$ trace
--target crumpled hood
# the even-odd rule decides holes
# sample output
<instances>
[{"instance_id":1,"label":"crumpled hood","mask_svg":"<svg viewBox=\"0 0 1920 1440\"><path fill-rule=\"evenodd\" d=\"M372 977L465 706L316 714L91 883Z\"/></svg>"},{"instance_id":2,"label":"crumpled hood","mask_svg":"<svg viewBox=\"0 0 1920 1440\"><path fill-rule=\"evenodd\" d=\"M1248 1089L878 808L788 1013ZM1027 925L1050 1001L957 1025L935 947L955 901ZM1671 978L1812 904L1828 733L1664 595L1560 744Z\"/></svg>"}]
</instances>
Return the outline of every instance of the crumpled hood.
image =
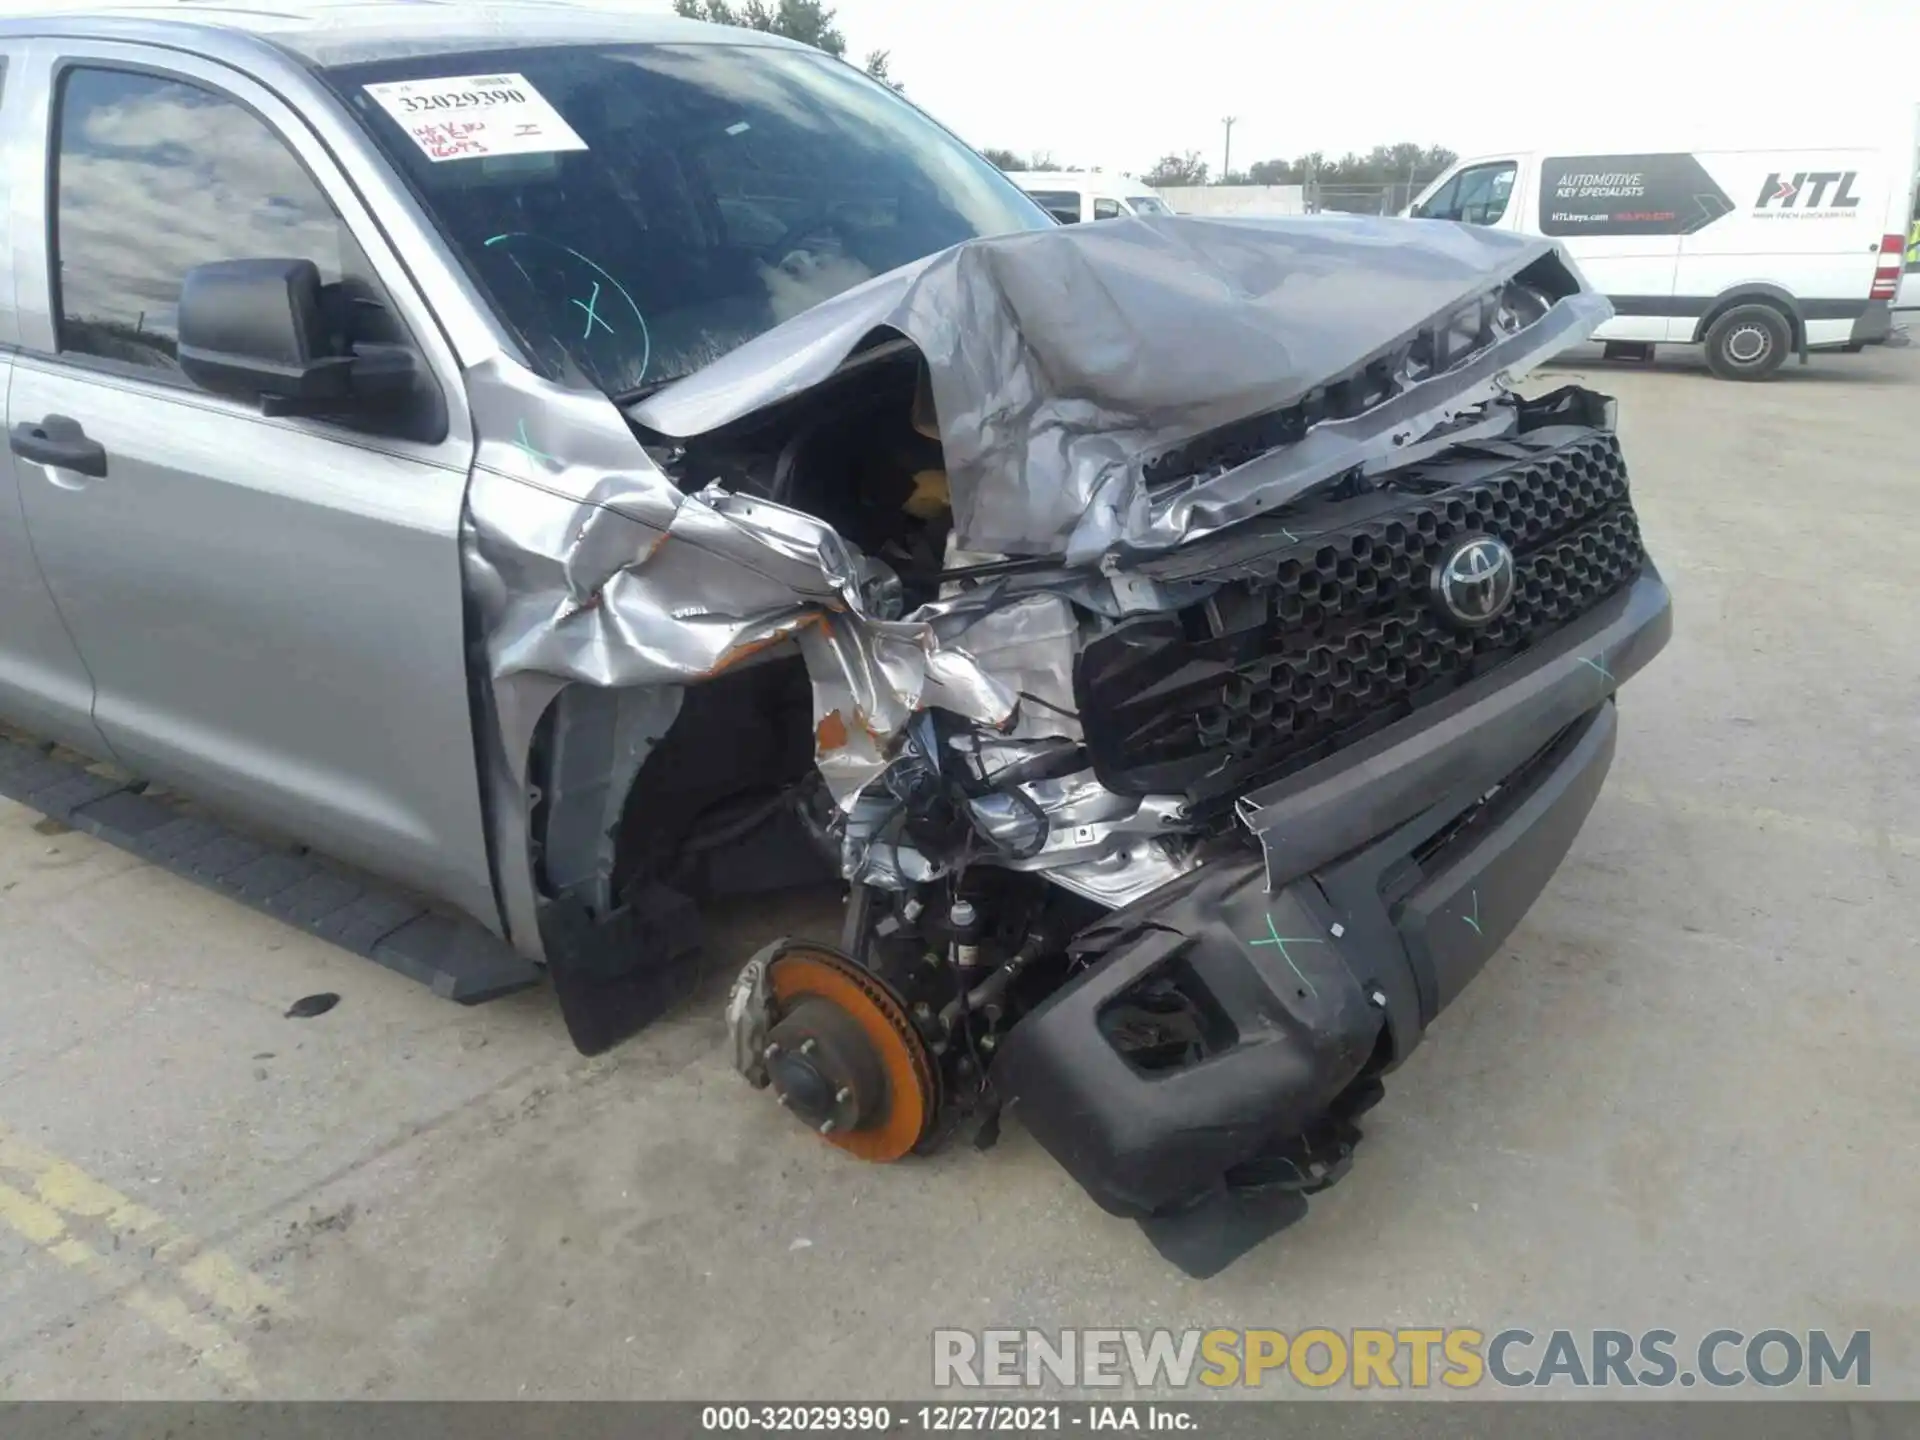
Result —
<instances>
[{"instance_id":1,"label":"crumpled hood","mask_svg":"<svg viewBox=\"0 0 1920 1440\"><path fill-rule=\"evenodd\" d=\"M702 435L824 381L876 330L903 333L925 356L951 483L956 543L970 551L1089 559L1117 546L1161 550L1276 506L1329 476L1388 458L1492 395L1542 359L1589 335L1612 311L1550 241L1440 222L1333 216L1256 221L1153 216L973 240L872 280L814 307L629 409L635 423L675 439ZM1387 383L1386 400L1364 412L1315 423L1301 442L1155 494L1142 469L1157 454L1233 422L1282 410L1361 370ZM1465 307L1485 303L1518 277L1538 299L1536 310L1485 329L1458 363L1434 365L1418 337Z\"/></svg>"}]
</instances>

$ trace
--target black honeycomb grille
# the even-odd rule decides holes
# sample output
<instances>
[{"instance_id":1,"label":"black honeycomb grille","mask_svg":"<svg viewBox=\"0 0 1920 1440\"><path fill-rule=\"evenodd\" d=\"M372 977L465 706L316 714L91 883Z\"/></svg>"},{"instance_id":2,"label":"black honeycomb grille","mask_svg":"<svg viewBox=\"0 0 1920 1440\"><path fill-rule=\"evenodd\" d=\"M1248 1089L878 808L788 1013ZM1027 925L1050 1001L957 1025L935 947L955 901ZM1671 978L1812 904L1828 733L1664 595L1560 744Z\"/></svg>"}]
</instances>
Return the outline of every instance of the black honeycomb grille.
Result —
<instances>
[{"instance_id":1,"label":"black honeycomb grille","mask_svg":"<svg viewBox=\"0 0 1920 1440\"><path fill-rule=\"evenodd\" d=\"M1279 778L1403 717L1538 643L1628 584L1641 571L1644 555L1620 449L1611 433L1582 430L1577 439L1515 462L1483 461L1465 469L1476 476L1353 524L1287 540L1254 562L1236 566L1237 578L1204 605L1123 625L1085 647L1079 670L1080 708L1090 753L1103 784L1126 793L1184 792L1197 801L1231 798L1255 782ZM1439 614L1427 595L1432 566L1457 540L1477 534L1497 535L1515 551L1518 574L1512 605L1495 623L1462 630Z\"/></svg>"}]
</instances>

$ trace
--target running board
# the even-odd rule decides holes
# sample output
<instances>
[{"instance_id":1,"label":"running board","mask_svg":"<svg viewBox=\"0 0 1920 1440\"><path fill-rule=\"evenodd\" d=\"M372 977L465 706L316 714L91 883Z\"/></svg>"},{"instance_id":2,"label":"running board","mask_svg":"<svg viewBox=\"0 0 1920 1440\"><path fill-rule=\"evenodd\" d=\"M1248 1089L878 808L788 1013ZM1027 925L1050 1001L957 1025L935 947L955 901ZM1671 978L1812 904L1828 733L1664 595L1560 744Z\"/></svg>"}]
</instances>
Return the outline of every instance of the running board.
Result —
<instances>
[{"instance_id":1,"label":"running board","mask_svg":"<svg viewBox=\"0 0 1920 1440\"><path fill-rule=\"evenodd\" d=\"M125 781L103 777L30 744L0 738L0 795L424 984L444 998L471 1005L541 983L542 971L474 921L441 914L372 878L333 863L261 843L205 818L184 815Z\"/></svg>"}]
</instances>

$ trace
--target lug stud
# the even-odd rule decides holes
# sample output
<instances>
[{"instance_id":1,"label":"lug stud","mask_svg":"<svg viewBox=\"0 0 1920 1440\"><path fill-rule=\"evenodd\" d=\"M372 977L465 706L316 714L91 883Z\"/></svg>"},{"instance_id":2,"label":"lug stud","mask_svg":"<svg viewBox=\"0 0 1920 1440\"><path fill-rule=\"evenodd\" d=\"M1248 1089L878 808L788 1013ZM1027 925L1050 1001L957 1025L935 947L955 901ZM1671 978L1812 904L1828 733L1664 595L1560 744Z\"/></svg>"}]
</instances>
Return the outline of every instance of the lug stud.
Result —
<instances>
[{"instance_id":1,"label":"lug stud","mask_svg":"<svg viewBox=\"0 0 1920 1440\"><path fill-rule=\"evenodd\" d=\"M853 1093L850 1088L842 1086L836 1093L835 1098L836 1104L844 1104L851 1100Z\"/></svg>"},{"instance_id":2,"label":"lug stud","mask_svg":"<svg viewBox=\"0 0 1920 1440\"><path fill-rule=\"evenodd\" d=\"M823 1121L818 1128L818 1133L824 1136L833 1133L837 1127L835 1121L829 1118Z\"/></svg>"},{"instance_id":3,"label":"lug stud","mask_svg":"<svg viewBox=\"0 0 1920 1440\"><path fill-rule=\"evenodd\" d=\"M777 1095L777 1103L784 1108L790 1106L791 1102L790 1096L786 1092L782 1092Z\"/></svg>"},{"instance_id":4,"label":"lug stud","mask_svg":"<svg viewBox=\"0 0 1920 1440\"><path fill-rule=\"evenodd\" d=\"M763 1051L763 1058L768 1061L776 1059L782 1052L782 1047L776 1042L768 1044Z\"/></svg>"},{"instance_id":5,"label":"lug stud","mask_svg":"<svg viewBox=\"0 0 1920 1440\"><path fill-rule=\"evenodd\" d=\"M802 1055L811 1055L817 1050L817 1042L810 1037L803 1041L799 1048Z\"/></svg>"}]
</instances>

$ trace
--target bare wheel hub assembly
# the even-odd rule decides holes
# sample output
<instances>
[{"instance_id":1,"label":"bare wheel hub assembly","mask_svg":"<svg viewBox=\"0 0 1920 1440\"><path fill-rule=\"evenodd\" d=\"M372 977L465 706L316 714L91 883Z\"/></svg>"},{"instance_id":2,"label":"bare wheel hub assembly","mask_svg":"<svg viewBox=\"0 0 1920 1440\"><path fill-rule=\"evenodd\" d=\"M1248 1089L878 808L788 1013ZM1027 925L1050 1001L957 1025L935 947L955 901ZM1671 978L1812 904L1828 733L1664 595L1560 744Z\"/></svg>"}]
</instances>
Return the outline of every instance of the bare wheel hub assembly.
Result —
<instances>
[{"instance_id":1,"label":"bare wheel hub assembly","mask_svg":"<svg viewBox=\"0 0 1920 1440\"><path fill-rule=\"evenodd\" d=\"M828 950L794 947L774 958L767 971L774 1012L762 1058L778 1103L837 1147L868 1161L890 1161L906 1155L922 1140L937 1108L937 1080L931 1055L900 1000L877 977Z\"/></svg>"}]
</instances>

